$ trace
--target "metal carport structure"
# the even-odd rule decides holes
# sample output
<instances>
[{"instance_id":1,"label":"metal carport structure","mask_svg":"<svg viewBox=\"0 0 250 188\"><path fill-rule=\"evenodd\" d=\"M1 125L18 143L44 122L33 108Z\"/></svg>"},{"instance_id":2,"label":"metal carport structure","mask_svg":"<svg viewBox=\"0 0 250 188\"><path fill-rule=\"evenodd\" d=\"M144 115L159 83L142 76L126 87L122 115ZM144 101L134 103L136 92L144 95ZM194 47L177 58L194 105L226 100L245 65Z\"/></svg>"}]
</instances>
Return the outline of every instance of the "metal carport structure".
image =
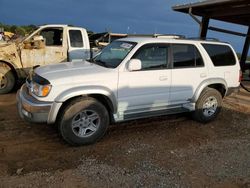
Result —
<instances>
[{"instance_id":1,"label":"metal carport structure","mask_svg":"<svg viewBox=\"0 0 250 188\"><path fill-rule=\"evenodd\" d=\"M245 70L250 68L246 66L246 62L249 49L250 39L250 0L207 0L205 1L199 1L199 2L182 5L177 5L173 7L172 6L173 10L189 14L194 20L200 24L200 38L206 38L208 29L214 31L226 33L239 36L245 37L245 41L240 62L242 70ZM210 19L212 19L231 23L243 25L248 27L247 33L242 33L228 30L221 28L209 26ZM202 19L197 18L196 16L202 17Z\"/></svg>"}]
</instances>

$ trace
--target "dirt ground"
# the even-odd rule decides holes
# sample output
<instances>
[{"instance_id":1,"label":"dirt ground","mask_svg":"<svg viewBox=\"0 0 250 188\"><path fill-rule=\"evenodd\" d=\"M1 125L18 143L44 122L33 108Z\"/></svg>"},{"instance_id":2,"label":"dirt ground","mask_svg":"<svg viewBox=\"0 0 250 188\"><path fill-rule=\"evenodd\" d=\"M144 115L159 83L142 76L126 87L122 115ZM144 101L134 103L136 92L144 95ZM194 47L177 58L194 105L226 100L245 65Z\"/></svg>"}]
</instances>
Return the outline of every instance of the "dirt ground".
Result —
<instances>
[{"instance_id":1,"label":"dirt ground","mask_svg":"<svg viewBox=\"0 0 250 188\"><path fill-rule=\"evenodd\" d=\"M215 121L205 125L196 122L190 119L187 114L167 116L153 118L112 125L103 139L94 145L79 147L72 147L66 144L60 137L55 126L40 124L29 124L18 118L16 107L15 93L0 96L0 187L227 187L237 187L250 188L250 94L243 91L224 100L222 112Z\"/></svg>"}]
</instances>

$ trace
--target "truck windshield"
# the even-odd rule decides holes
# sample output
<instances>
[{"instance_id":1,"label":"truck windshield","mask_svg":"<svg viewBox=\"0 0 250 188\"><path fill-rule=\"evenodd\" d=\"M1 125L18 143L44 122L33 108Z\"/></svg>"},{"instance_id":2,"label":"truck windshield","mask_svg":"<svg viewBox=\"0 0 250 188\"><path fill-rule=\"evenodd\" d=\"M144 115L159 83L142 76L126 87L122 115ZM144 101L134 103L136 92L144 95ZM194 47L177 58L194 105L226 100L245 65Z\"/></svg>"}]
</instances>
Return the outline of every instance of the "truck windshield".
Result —
<instances>
[{"instance_id":1,"label":"truck windshield","mask_svg":"<svg viewBox=\"0 0 250 188\"><path fill-rule=\"evenodd\" d=\"M116 68L123 60L134 47L137 44L133 42L121 41L114 41L102 50L100 54L96 56L93 60L93 63L110 68Z\"/></svg>"}]
</instances>

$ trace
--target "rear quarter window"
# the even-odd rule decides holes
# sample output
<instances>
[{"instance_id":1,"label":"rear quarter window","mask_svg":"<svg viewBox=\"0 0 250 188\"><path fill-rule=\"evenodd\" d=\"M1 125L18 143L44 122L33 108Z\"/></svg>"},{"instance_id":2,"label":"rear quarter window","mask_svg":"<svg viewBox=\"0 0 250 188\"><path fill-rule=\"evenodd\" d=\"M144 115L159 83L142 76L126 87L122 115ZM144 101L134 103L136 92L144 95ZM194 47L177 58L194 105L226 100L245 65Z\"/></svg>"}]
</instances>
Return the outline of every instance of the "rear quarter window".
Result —
<instances>
[{"instance_id":1,"label":"rear quarter window","mask_svg":"<svg viewBox=\"0 0 250 188\"><path fill-rule=\"evenodd\" d=\"M80 30L69 30L70 43L71 47L83 47L83 38Z\"/></svg>"},{"instance_id":2,"label":"rear quarter window","mask_svg":"<svg viewBox=\"0 0 250 188\"><path fill-rule=\"evenodd\" d=\"M188 68L203 67L204 65L203 59L202 59L201 55L195 46L190 44L172 44L173 58L173 68Z\"/></svg>"},{"instance_id":3,"label":"rear quarter window","mask_svg":"<svg viewBox=\"0 0 250 188\"><path fill-rule=\"evenodd\" d=\"M216 66L226 66L235 65L236 63L235 55L234 54L232 50L229 46L225 45L206 44L205 44L202 44L202 45L205 49L210 57L215 67Z\"/></svg>"}]
</instances>

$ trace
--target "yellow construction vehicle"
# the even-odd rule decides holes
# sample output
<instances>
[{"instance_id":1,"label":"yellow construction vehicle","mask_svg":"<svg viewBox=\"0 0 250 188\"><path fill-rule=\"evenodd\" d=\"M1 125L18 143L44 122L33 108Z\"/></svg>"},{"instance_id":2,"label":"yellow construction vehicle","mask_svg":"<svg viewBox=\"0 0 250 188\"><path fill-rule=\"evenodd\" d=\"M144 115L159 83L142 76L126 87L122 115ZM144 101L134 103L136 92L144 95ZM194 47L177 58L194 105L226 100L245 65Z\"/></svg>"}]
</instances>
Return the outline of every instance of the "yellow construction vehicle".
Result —
<instances>
[{"instance_id":1,"label":"yellow construction vehicle","mask_svg":"<svg viewBox=\"0 0 250 188\"><path fill-rule=\"evenodd\" d=\"M4 33L4 37L6 41L7 39L7 41L11 39L15 34L11 32L6 31L2 33Z\"/></svg>"}]
</instances>

